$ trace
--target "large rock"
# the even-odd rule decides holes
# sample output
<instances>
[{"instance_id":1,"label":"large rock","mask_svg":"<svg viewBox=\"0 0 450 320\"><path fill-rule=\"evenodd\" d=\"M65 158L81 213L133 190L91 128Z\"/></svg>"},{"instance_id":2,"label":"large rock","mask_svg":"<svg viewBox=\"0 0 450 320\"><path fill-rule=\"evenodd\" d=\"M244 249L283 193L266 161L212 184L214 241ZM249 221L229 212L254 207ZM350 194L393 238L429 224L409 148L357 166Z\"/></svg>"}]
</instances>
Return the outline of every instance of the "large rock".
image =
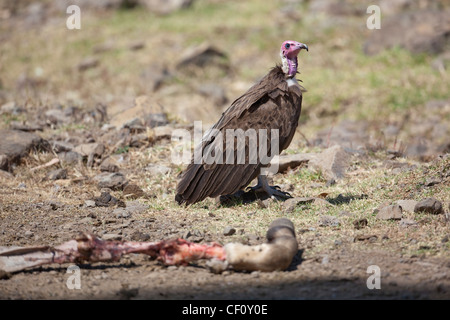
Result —
<instances>
[{"instance_id":1,"label":"large rock","mask_svg":"<svg viewBox=\"0 0 450 320\"><path fill-rule=\"evenodd\" d=\"M422 212L434 214L439 214L444 213L443 207L441 202L433 198L427 198L423 200L422 200L416 204L416 205L413 211L417 213Z\"/></svg>"},{"instance_id":2,"label":"large rock","mask_svg":"<svg viewBox=\"0 0 450 320\"><path fill-rule=\"evenodd\" d=\"M143 70L140 75L140 76L143 81L143 85L151 91L156 91L162 86L164 82L171 78L172 76L166 67L160 65L151 65Z\"/></svg>"},{"instance_id":3,"label":"large rock","mask_svg":"<svg viewBox=\"0 0 450 320\"><path fill-rule=\"evenodd\" d=\"M38 148L46 142L42 138L35 134L27 132L15 130L0 130L0 156L3 156L1 161L2 165L1 169L6 169L10 164L18 161L30 151L31 149Z\"/></svg>"},{"instance_id":4,"label":"large rock","mask_svg":"<svg viewBox=\"0 0 450 320\"><path fill-rule=\"evenodd\" d=\"M123 174L119 172L115 173L104 172L94 177L94 179L98 184L99 189L104 188L109 188L113 190L120 190L129 183L128 182L128 181Z\"/></svg>"},{"instance_id":5,"label":"large rock","mask_svg":"<svg viewBox=\"0 0 450 320\"><path fill-rule=\"evenodd\" d=\"M276 157L272 158L271 165L278 165L278 173L282 173L290 169L293 169L303 164L305 164L309 162L314 156L314 154L304 153L298 153L300 154L283 155Z\"/></svg>"},{"instance_id":6,"label":"large rock","mask_svg":"<svg viewBox=\"0 0 450 320\"><path fill-rule=\"evenodd\" d=\"M371 31L369 37L364 45L364 52L368 55L372 55L380 53L383 49L389 49L398 46L406 49L414 53L428 53L437 54L442 52L450 47L450 13L450 9L440 11L436 10L423 10L412 12L403 13L389 17L381 22L381 29Z\"/></svg>"},{"instance_id":7,"label":"large rock","mask_svg":"<svg viewBox=\"0 0 450 320\"><path fill-rule=\"evenodd\" d=\"M162 105L147 96L140 96L135 99L134 106L130 108L120 110L112 116L110 123L117 127L122 127L126 124L135 119L139 119L142 120L142 124L149 127L163 126L167 124L168 122L166 113Z\"/></svg>"},{"instance_id":8,"label":"large rock","mask_svg":"<svg viewBox=\"0 0 450 320\"><path fill-rule=\"evenodd\" d=\"M401 220L402 218L402 207L398 205L390 205L382 208L381 208L376 216L377 219L386 220Z\"/></svg>"},{"instance_id":9,"label":"large rock","mask_svg":"<svg viewBox=\"0 0 450 320\"><path fill-rule=\"evenodd\" d=\"M324 150L321 154L317 155L309 161L308 166L312 170L321 172L326 179L339 179L345 177L345 172L349 164L350 156L341 146L337 145Z\"/></svg>"},{"instance_id":10,"label":"large rock","mask_svg":"<svg viewBox=\"0 0 450 320\"><path fill-rule=\"evenodd\" d=\"M395 203L402 207L403 211L414 212L415 207L418 202L414 200L399 200Z\"/></svg>"},{"instance_id":11,"label":"large rock","mask_svg":"<svg viewBox=\"0 0 450 320\"><path fill-rule=\"evenodd\" d=\"M92 155L99 156L103 155L105 151L105 147L103 144L99 143L89 143L87 144L83 144L79 145L72 150L82 155L83 156L88 156Z\"/></svg>"},{"instance_id":12,"label":"large rock","mask_svg":"<svg viewBox=\"0 0 450 320\"><path fill-rule=\"evenodd\" d=\"M202 44L197 46L187 48L181 55L179 60L176 65L177 70L192 70L192 68L217 67L220 69L229 70L229 65L227 57L225 53L211 45L207 43Z\"/></svg>"},{"instance_id":13,"label":"large rock","mask_svg":"<svg viewBox=\"0 0 450 320\"><path fill-rule=\"evenodd\" d=\"M54 108L56 109L51 109L46 111L45 113L45 117L46 121L52 124L66 124L72 121L72 117L71 119L72 113L72 109L63 110L62 108Z\"/></svg>"}]
</instances>

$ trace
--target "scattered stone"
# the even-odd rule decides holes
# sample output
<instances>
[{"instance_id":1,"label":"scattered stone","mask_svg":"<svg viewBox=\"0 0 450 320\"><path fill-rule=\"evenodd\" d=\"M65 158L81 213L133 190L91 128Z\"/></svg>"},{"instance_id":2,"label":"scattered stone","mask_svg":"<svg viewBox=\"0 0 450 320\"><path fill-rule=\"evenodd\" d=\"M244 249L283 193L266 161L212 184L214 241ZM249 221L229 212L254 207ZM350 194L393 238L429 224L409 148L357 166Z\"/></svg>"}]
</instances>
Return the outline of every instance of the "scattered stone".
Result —
<instances>
[{"instance_id":1,"label":"scattered stone","mask_svg":"<svg viewBox=\"0 0 450 320\"><path fill-rule=\"evenodd\" d=\"M110 124L118 128L122 128L124 124L134 119L138 118L143 120L143 125L148 126L152 128L158 126L163 126L168 123L166 111L165 113L163 106L153 99L147 96L140 96L135 99L134 104L131 108L121 109L111 113L113 114L111 119Z\"/></svg>"},{"instance_id":2,"label":"scattered stone","mask_svg":"<svg viewBox=\"0 0 450 320\"><path fill-rule=\"evenodd\" d=\"M140 203L141 202L135 201L128 201L120 208L116 208L113 212L113 214L115 214L117 218L128 218L132 216L130 215L135 215L145 213L147 209L148 211L148 206Z\"/></svg>"},{"instance_id":3,"label":"scattered stone","mask_svg":"<svg viewBox=\"0 0 450 320\"><path fill-rule=\"evenodd\" d=\"M156 164L149 164L145 169L145 171L149 172L150 174L154 176L161 175L167 175L171 170L171 169L165 166L160 165Z\"/></svg>"},{"instance_id":4,"label":"scattered stone","mask_svg":"<svg viewBox=\"0 0 450 320\"><path fill-rule=\"evenodd\" d=\"M14 130L18 130L28 132L43 131L43 126L38 124L26 123L27 124L17 121L11 121L10 125L10 129Z\"/></svg>"},{"instance_id":5,"label":"scattered stone","mask_svg":"<svg viewBox=\"0 0 450 320\"><path fill-rule=\"evenodd\" d=\"M159 127L155 127L153 133L154 131L154 136L156 140L164 139L165 138L169 138L169 140L172 136L173 128L169 126L157 126Z\"/></svg>"},{"instance_id":6,"label":"scattered stone","mask_svg":"<svg viewBox=\"0 0 450 320\"><path fill-rule=\"evenodd\" d=\"M400 220L402 217L402 207L398 205L388 205L390 206L386 206L381 209L380 210L376 216L377 219L386 220Z\"/></svg>"},{"instance_id":7,"label":"scattered stone","mask_svg":"<svg viewBox=\"0 0 450 320\"><path fill-rule=\"evenodd\" d=\"M432 178L428 178L425 183L425 186L429 186L427 187L433 186L442 182L442 179L439 177L430 177Z\"/></svg>"},{"instance_id":8,"label":"scattered stone","mask_svg":"<svg viewBox=\"0 0 450 320\"><path fill-rule=\"evenodd\" d=\"M404 162L400 162L395 160L385 160L383 164L385 168L390 169L399 169L408 168L409 166L409 164Z\"/></svg>"},{"instance_id":9,"label":"scattered stone","mask_svg":"<svg viewBox=\"0 0 450 320\"><path fill-rule=\"evenodd\" d=\"M370 242L375 242L378 238L378 236L376 235L357 235L354 240L357 241L366 241L368 240Z\"/></svg>"},{"instance_id":10,"label":"scattered stone","mask_svg":"<svg viewBox=\"0 0 450 320\"><path fill-rule=\"evenodd\" d=\"M187 48L182 54L176 65L176 70L185 70L195 68L217 67L221 69L227 70L229 69L229 65L226 54L212 46L207 43L202 44L197 46Z\"/></svg>"},{"instance_id":11,"label":"scattered stone","mask_svg":"<svg viewBox=\"0 0 450 320\"><path fill-rule=\"evenodd\" d=\"M7 280L11 278L12 276L12 274L1 269L0 270L0 280Z\"/></svg>"},{"instance_id":12,"label":"scattered stone","mask_svg":"<svg viewBox=\"0 0 450 320\"><path fill-rule=\"evenodd\" d=\"M72 151L74 147L73 144L67 142L57 141L49 141L50 145L53 151L57 153L64 152Z\"/></svg>"},{"instance_id":13,"label":"scattered stone","mask_svg":"<svg viewBox=\"0 0 450 320\"><path fill-rule=\"evenodd\" d=\"M329 257L328 255L324 255L321 261L322 266L323 265L327 265L329 262Z\"/></svg>"},{"instance_id":14,"label":"scattered stone","mask_svg":"<svg viewBox=\"0 0 450 320\"><path fill-rule=\"evenodd\" d=\"M98 66L100 62L99 61L96 57L88 57L81 61L77 66L78 71L83 72L89 69L90 69L94 68Z\"/></svg>"},{"instance_id":15,"label":"scattered stone","mask_svg":"<svg viewBox=\"0 0 450 320\"><path fill-rule=\"evenodd\" d=\"M340 221L337 217L333 216L326 215L322 215L320 218L319 225L322 226L326 226L335 227L340 225Z\"/></svg>"},{"instance_id":16,"label":"scattered stone","mask_svg":"<svg viewBox=\"0 0 450 320\"><path fill-rule=\"evenodd\" d=\"M108 234L104 234L101 238L106 241L109 240L122 240L122 235L117 234L107 233Z\"/></svg>"},{"instance_id":17,"label":"scattered stone","mask_svg":"<svg viewBox=\"0 0 450 320\"><path fill-rule=\"evenodd\" d=\"M103 155L105 151L105 147L103 144L99 143L90 143L86 144L83 144L79 145L72 150L82 155L83 156L88 156L92 155L97 156L101 156Z\"/></svg>"},{"instance_id":18,"label":"scattered stone","mask_svg":"<svg viewBox=\"0 0 450 320\"><path fill-rule=\"evenodd\" d=\"M93 200L86 200L85 203L85 207L90 208L92 208L96 206L96 202Z\"/></svg>"},{"instance_id":19,"label":"scattered stone","mask_svg":"<svg viewBox=\"0 0 450 320\"><path fill-rule=\"evenodd\" d=\"M337 240L334 241L334 244L337 246L339 246L343 244L342 240L337 239Z\"/></svg>"},{"instance_id":20,"label":"scattered stone","mask_svg":"<svg viewBox=\"0 0 450 320\"><path fill-rule=\"evenodd\" d=\"M109 192L102 192L100 196L101 197L98 197L94 198L95 204L96 206L103 207L109 207L117 205L119 202L119 200L111 195Z\"/></svg>"},{"instance_id":21,"label":"scattered stone","mask_svg":"<svg viewBox=\"0 0 450 320\"><path fill-rule=\"evenodd\" d=\"M350 156L341 146L337 145L324 150L321 154L316 156L309 161L308 166L312 170L321 172L326 179L339 179L345 177L345 172L347 168L349 163Z\"/></svg>"},{"instance_id":22,"label":"scattered stone","mask_svg":"<svg viewBox=\"0 0 450 320\"><path fill-rule=\"evenodd\" d=\"M34 233L32 231L28 230L24 233L24 235L26 238L30 238L34 236Z\"/></svg>"},{"instance_id":23,"label":"scattered stone","mask_svg":"<svg viewBox=\"0 0 450 320\"><path fill-rule=\"evenodd\" d=\"M134 241L148 241L150 239L150 235L146 233L144 233L140 231L136 231L131 234L131 240Z\"/></svg>"},{"instance_id":24,"label":"scattered stone","mask_svg":"<svg viewBox=\"0 0 450 320\"><path fill-rule=\"evenodd\" d=\"M153 128L162 127L166 126L169 122L166 113L151 113L153 114L149 114L144 117L144 122L146 126Z\"/></svg>"},{"instance_id":25,"label":"scattered stone","mask_svg":"<svg viewBox=\"0 0 450 320\"><path fill-rule=\"evenodd\" d=\"M374 209L373 214L378 214L382 208L386 207L387 206L391 205L391 201L384 201L384 202L380 204L377 208Z\"/></svg>"},{"instance_id":26,"label":"scattered stone","mask_svg":"<svg viewBox=\"0 0 450 320\"><path fill-rule=\"evenodd\" d=\"M306 204L314 202L315 198L313 197L304 197L306 198L300 197L295 197L293 198L287 199L287 200L283 202L282 206L283 206L285 211L287 212L291 212L294 211L296 206L299 205Z\"/></svg>"},{"instance_id":27,"label":"scattered stone","mask_svg":"<svg viewBox=\"0 0 450 320\"><path fill-rule=\"evenodd\" d=\"M138 186L133 184L127 184L123 190L123 194L125 198L134 199L136 199L144 196L145 194L143 190Z\"/></svg>"},{"instance_id":28,"label":"scattered stone","mask_svg":"<svg viewBox=\"0 0 450 320\"><path fill-rule=\"evenodd\" d=\"M128 128L132 130L134 132L141 132L146 130L146 129L141 119L139 118L134 118L126 122L122 125L122 128Z\"/></svg>"},{"instance_id":29,"label":"scattered stone","mask_svg":"<svg viewBox=\"0 0 450 320\"><path fill-rule=\"evenodd\" d=\"M423 200L422 200L415 205L414 212L416 213L423 212L433 214L439 214L444 213L443 207L441 202L433 198L427 198Z\"/></svg>"},{"instance_id":30,"label":"scattered stone","mask_svg":"<svg viewBox=\"0 0 450 320\"><path fill-rule=\"evenodd\" d=\"M399 226L404 227L416 226L417 224L417 222L413 220L409 219L402 218L399 222Z\"/></svg>"},{"instance_id":31,"label":"scattered stone","mask_svg":"<svg viewBox=\"0 0 450 320\"><path fill-rule=\"evenodd\" d=\"M123 218L127 219L127 218L131 217L131 213L125 208L118 208L114 209L113 213L117 219Z\"/></svg>"},{"instance_id":32,"label":"scattered stone","mask_svg":"<svg viewBox=\"0 0 450 320\"><path fill-rule=\"evenodd\" d=\"M345 196L341 194L340 193L337 197L333 198L328 198L327 201L332 205L338 205L352 202L354 200L368 199L368 195L364 194L358 195L347 195Z\"/></svg>"},{"instance_id":33,"label":"scattered stone","mask_svg":"<svg viewBox=\"0 0 450 320\"><path fill-rule=\"evenodd\" d=\"M368 224L368 220L364 218L362 219L356 220L353 222L354 228L358 230L363 228L367 226Z\"/></svg>"},{"instance_id":34,"label":"scattered stone","mask_svg":"<svg viewBox=\"0 0 450 320\"><path fill-rule=\"evenodd\" d=\"M83 156L80 154L76 152L72 151L67 151L69 152L62 152L57 154L59 159L61 162L62 163L70 164L77 163L82 163L83 159Z\"/></svg>"},{"instance_id":35,"label":"scattered stone","mask_svg":"<svg viewBox=\"0 0 450 320\"><path fill-rule=\"evenodd\" d=\"M402 207L402 210L405 211L410 212L414 212L414 209L416 205L418 202L414 200L399 200L395 203Z\"/></svg>"},{"instance_id":36,"label":"scattered stone","mask_svg":"<svg viewBox=\"0 0 450 320\"><path fill-rule=\"evenodd\" d=\"M127 47L131 50L134 51L140 50L144 48L145 48L145 42L143 41L136 41L132 43Z\"/></svg>"},{"instance_id":37,"label":"scattered stone","mask_svg":"<svg viewBox=\"0 0 450 320\"><path fill-rule=\"evenodd\" d=\"M232 227L228 226L224 229L223 234L223 235L228 236L230 236L236 233L236 229Z\"/></svg>"},{"instance_id":38,"label":"scattered stone","mask_svg":"<svg viewBox=\"0 0 450 320\"><path fill-rule=\"evenodd\" d=\"M114 173L104 172L92 178L98 183L98 188L109 188L113 190L118 190L123 189L123 188L128 182L124 175L123 174L118 172Z\"/></svg>"},{"instance_id":39,"label":"scattered stone","mask_svg":"<svg viewBox=\"0 0 450 320\"><path fill-rule=\"evenodd\" d=\"M93 221L94 220L90 217L86 217L78 221L79 224L91 224Z\"/></svg>"},{"instance_id":40,"label":"scattered stone","mask_svg":"<svg viewBox=\"0 0 450 320\"><path fill-rule=\"evenodd\" d=\"M33 149L37 149L41 147L45 144L44 140L36 134L17 130L0 130L0 156L2 156L1 162L4 164L0 168L3 169L7 169L12 163L16 163L23 157L27 155L29 151Z\"/></svg>"},{"instance_id":41,"label":"scattered stone","mask_svg":"<svg viewBox=\"0 0 450 320\"><path fill-rule=\"evenodd\" d=\"M269 207L271 202L272 202L274 201L270 198L269 198L262 200L263 199L258 199L257 202L258 206L263 209Z\"/></svg>"},{"instance_id":42,"label":"scattered stone","mask_svg":"<svg viewBox=\"0 0 450 320\"><path fill-rule=\"evenodd\" d=\"M6 169L8 165L8 157L5 155L0 155L0 169Z\"/></svg>"},{"instance_id":43,"label":"scattered stone","mask_svg":"<svg viewBox=\"0 0 450 320\"><path fill-rule=\"evenodd\" d=\"M47 179L50 180L54 180L67 179L67 170L62 168L60 169L53 170L47 174Z\"/></svg>"},{"instance_id":44,"label":"scattered stone","mask_svg":"<svg viewBox=\"0 0 450 320\"><path fill-rule=\"evenodd\" d=\"M26 111L25 109L18 106L16 104L14 101L12 101L2 105L0 108L0 114L6 114L17 115Z\"/></svg>"},{"instance_id":45,"label":"scattered stone","mask_svg":"<svg viewBox=\"0 0 450 320\"><path fill-rule=\"evenodd\" d=\"M162 87L164 83L173 77L172 75L166 67L156 64L155 64L146 68L140 75L143 81L143 85L145 85L151 91L155 91ZM164 114L160 114L164 117L157 120L160 121L162 118L164 123L158 124L159 125L163 125L167 124L167 116ZM153 125L152 127L157 125Z\"/></svg>"},{"instance_id":46,"label":"scattered stone","mask_svg":"<svg viewBox=\"0 0 450 320\"><path fill-rule=\"evenodd\" d=\"M112 157L106 157L108 158L104 159L100 165L100 171L113 172L117 172L119 171L119 167L116 160Z\"/></svg>"},{"instance_id":47,"label":"scattered stone","mask_svg":"<svg viewBox=\"0 0 450 320\"><path fill-rule=\"evenodd\" d=\"M70 108L66 111L61 108L54 108L56 109L51 109L46 111L45 114L45 118L48 124L54 124L52 125L62 124L66 124L72 121L72 120L70 112Z\"/></svg>"},{"instance_id":48,"label":"scattered stone","mask_svg":"<svg viewBox=\"0 0 450 320\"><path fill-rule=\"evenodd\" d=\"M303 164L305 164L309 162L314 156L315 155L311 154L299 153L301 154L286 155L276 156L272 159L271 164L272 165L278 165L278 173L282 173L290 169L293 169Z\"/></svg>"}]
</instances>

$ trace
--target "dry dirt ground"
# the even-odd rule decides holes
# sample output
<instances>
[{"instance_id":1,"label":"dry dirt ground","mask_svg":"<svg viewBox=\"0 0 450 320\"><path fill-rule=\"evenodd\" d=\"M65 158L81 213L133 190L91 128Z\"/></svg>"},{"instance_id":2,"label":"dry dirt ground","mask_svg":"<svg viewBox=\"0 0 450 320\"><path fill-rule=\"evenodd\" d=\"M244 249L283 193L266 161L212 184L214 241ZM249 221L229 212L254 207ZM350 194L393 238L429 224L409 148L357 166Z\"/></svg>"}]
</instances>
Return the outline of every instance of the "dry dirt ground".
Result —
<instances>
[{"instance_id":1,"label":"dry dirt ground","mask_svg":"<svg viewBox=\"0 0 450 320\"><path fill-rule=\"evenodd\" d=\"M190 9L161 17L149 13L142 8L96 11L91 16L83 9L83 30L77 33L65 28L66 13L49 1L30 7L31 1L11 1L5 4L25 3L26 10L0 8L0 113L0 130L32 131L44 140L25 151L6 165L0 153L0 235L0 246L57 245L75 238L81 232L90 232L104 239L155 241L180 237L195 242L239 242L252 245L263 243L270 222L284 216L295 224L299 250L288 270L273 272L237 272L230 269L218 275L210 272L203 261L187 266L167 266L141 255L127 255L118 263L88 263L80 265L82 289L68 289L69 264L38 267L10 274L0 272L0 299L390 299L450 299L450 144L450 105L447 58L426 52L415 56L401 46L388 49L376 56L366 56L362 49L369 32L365 27L365 9L326 13L321 6L330 2L298 1L236 1L197 0ZM175 143L169 138L174 128L192 129L193 119L212 124L225 108L277 62L279 41L300 34L311 50L301 57L302 79L306 89L299 129L287 154L319 154L332 145L341 145L349 152L343 178L334 180L304 164L273 176L273 182L296 197L314 197L322 200L301 202L292 207L277 201L240 203L220 207L212 198L186 208L174 202L177 179L184 166L169 161ZM439 215L403 209L402 220L377 219L378 210L399 200L420 201L427 198L434 198L444 206ZM174 64L187 47L204 48L204 41L213 45L197 57L214 63L204 66L193 66L195 73L184 73ZM367 283L371 283L371 266L380 267L380 289L369 289ZM107 184L98 183L99 174L122 173ZM133 101L140 96L148 96L135 113ZM141 123L143 109L152 120L160 123ZM125 184L137 186L129 193L124 189ZM56 157L60 162L40 168ZM2 131L0 150L7 139ZM223 234L232 227L235 234ZM230 60L222 61L224 51ZM355 221L367 221L360 227ZM438 70L431 65L439 61Z\"/></svg>"},{"instance_id":2,"label":"dry dirt ground","mask_svg":"<svg viewBox=\"0 0 450 320\"><path fill-rule=\"evenodd\" d=\"M448 252L448 221L445 214L438 215L403 213L417 222L411 226L403 226L397 221L380 221L373 218L372 210L362 213L369 219L369 225L357 231L352 223L359 215L348 215L346 204L337 202L332 210L339 210L340 226L327 226L320 223L320 214L330 210L319 206L299 206L293 211L287 211L283 204L271 201L265 209L254 203L219 207L211 199L188 209L173 204L173 189L177 175L171 174L168 182L159 182L165 185L166 192L159 192L157 182L147 172L141 175L153 181L150 185L137 178L142 169L137 167L138 151L130 153L130 165L120 169L134 182L143 186L145 194L136 200L130 200L120 191L110 191L112 195L123 200L130 213L124 217L118 214L124 204L107 207L85 205L87 200L100 196L100 189L91 178L94 170L85 168L85 164L69 169L69 176L84 170L82 177L52 181L45 179L47 168L30 172L30 168L35 166L37 156L32 154L17 168L15 178L3 179L0 189L1 199L1 216L0 243L5 246L57 245L77 236L79 232L88 231L106 238L153 241L181 237L197 242L237 242L256 244L264 242L264 232L271 220L281 216L290 218L296 226L299 251L288 270L270 273L225 271L221 274L212 274L202 261L185 267L166 266L141 255L128 255L118 263L93 263L81 265L81 290L69 289L66 283L72 274L67 272L68 265L51 265L2 276L0 294L1 299L317 299L342 298L371 299L448 299L450 295L450 264ZM381 289L368 289L367 282L372 273L368 273L368 266L379 266L381 273ZM429 170L448 172L448 160L439 160ZM223 228L229 225L237 228L236 235L223 236ZM279 174L273 180L281 182L287 175ZM409 178L422 170L413 170L405 179ZM448 190L448 180L438 188ZM304 169L291 170L290 174L297 174ZM294 195L302 195L294 186ZM344 185L349 181L337 183Z\"/></svg>"}]
</instances>

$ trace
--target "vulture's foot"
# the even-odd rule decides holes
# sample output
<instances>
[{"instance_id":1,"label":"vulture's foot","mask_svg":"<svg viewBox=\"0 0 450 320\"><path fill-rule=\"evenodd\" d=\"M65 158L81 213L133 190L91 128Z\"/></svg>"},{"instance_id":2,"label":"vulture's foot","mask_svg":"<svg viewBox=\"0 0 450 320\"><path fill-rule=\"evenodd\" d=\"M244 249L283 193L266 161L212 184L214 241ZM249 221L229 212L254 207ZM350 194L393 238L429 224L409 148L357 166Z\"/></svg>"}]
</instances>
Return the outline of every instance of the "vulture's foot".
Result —
<instances>
[{"instance_id":1,"label":"vulture's foot","mask_svg":"<svg viewBox=\"0 0 450 320\"><path fill-rule=\"evenodd\" d=\"M293 197L287 192L281 191L280 187L278 186L271 186L268 184L266 176L264 176L260 175L259 177L258 175L258 182L256 186L252 187L249 187L245 190L248 191L258 193L266 193L270 198L280 200L285 200Z\"/></svg>"},{"instance_id":2,"label":"vulture's foot","mask_svg":"<svg viewBox=\"0 0 450 320\"><path fill-rule=\"evenodd\" d=\"M279 190L281 189L277 186L269 186L269 190L265 190L265 192L271 197L269 198L280 200L285 200L293 197L290 195L290 193Z\"/></svg>"}]
</instances>

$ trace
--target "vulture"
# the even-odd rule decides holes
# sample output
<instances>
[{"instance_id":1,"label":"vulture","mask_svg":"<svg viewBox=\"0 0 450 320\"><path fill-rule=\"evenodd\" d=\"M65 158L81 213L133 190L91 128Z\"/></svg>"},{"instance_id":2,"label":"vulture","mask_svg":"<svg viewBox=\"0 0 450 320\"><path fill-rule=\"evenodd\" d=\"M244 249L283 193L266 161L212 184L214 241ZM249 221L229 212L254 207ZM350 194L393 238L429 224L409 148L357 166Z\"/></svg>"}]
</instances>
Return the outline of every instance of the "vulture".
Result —
<instances>
[{"instance_id":1,"label":"vulture","mask_svg":"<svg viewBox=\"0 0 450 320\"><path fill-rule=\"evenodd\" d=\"M257 192L265 192L269 197L277 199L285 199L290 197L289 193L281 191L277 186L270 186L267 180L267 171L262 169L270 167L270 160L289 146L297 128L301 110L303 88L299 85L296 78L298 63L297 56L302 49L308 50L308 45L294 41L288 40L282 43L280 54L282 63L277 65L266 75L239 98L235 100L223 114L214 126L206 132L201 141L194 151L194 155L190 163L182 174L177 186L175 200L180 204L189 205L203 200L208 197L216 197L226 195L231 195L247 187L253 179L258 178L258 184L250 190ZM266 157L261 156L264 147ZM245 133L239 136L236 132ZM274 141L277 145L272 148Z\"/></svg>"}]
</instances>

